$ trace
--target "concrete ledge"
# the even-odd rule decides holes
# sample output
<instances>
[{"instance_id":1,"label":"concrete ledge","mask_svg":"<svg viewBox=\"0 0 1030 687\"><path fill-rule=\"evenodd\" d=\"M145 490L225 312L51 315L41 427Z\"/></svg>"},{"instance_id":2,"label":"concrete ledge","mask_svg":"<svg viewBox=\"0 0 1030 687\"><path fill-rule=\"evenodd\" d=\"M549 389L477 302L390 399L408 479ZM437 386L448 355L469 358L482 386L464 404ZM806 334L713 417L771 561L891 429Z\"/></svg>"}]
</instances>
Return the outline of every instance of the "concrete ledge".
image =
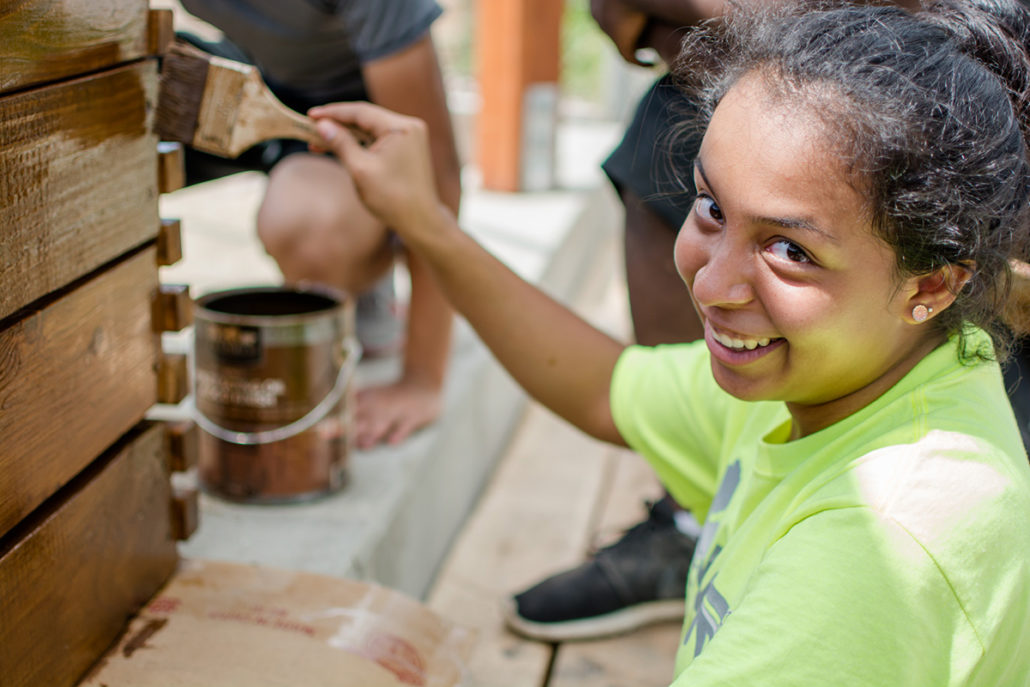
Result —
<instances>
[{"instance_id":1,"label":"concrete ledge","mask_svg":"<svg viewBox=\"0 0 1030 687\"><path fill-rule=\"evenodd\" d=\"M527 400L463 320L457 321L442 418L401 445L356 452L351 456L348 486L339 493L313 502L288 505L240 505L202 494L200 530L180 547L184 556L253 563L374 581L419 597L424 596L441 561L504 450ZM609 127L587 137L591 154L579 154L583 176L576 189L534 194L494 194L475 190L464 196L462 226L512 268L562 301L571 301L592 264L611 246L622 214L615 197L596 170L600 155L610 147L616 129ZM186 189L162 198L162 215L183 218L185 261L161 274L163 281L192 283L195 294L234 285L277 282L277 272L251 235L256 204L263 189L263 176L247 174ZM397 359L362 362L358 374L361 381L384 380L398 372ZM155 416L176 416L177 408L155 408ZM166 342L168 347L188 347L188 336Z\"/></svg>"}]
</instances>

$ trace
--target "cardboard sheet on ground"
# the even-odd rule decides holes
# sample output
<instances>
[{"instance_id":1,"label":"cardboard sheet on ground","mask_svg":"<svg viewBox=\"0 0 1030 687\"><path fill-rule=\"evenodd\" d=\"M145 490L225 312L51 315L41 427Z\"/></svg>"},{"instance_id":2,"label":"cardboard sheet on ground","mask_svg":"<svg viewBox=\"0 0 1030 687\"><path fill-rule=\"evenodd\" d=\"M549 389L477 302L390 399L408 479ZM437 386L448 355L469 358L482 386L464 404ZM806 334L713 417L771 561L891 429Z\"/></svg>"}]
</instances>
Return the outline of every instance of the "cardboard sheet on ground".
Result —
<instances>
[{"instance_id":1,"label":"cardboard sheet on ground","mask_svg":"<svg viewBox=\"0 0 1030 687\"><path fill-rule=\"evenodd\" d=\"M124 635L80 684L91 687L338 687L401 687L407 685L446 687L460 684L464 667L474 640L471 632L451 624L411 598L376 585L318 575L221 562L187 560L169 583L130 623Z\"/></svg>"}]
</instances>

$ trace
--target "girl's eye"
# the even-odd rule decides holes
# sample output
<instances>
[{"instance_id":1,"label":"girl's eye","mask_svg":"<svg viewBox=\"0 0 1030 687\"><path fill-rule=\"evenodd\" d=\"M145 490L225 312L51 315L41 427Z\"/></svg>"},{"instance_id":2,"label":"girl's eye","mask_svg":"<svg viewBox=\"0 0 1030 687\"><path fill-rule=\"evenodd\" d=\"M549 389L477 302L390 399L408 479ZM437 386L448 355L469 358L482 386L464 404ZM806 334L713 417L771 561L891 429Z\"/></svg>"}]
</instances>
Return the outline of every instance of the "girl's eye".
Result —
<instances>
[{"instance_id":1,"label":"girl's eye","mask_svg":"<svg viewBox=\"0 0 1030 687\"><path fill-rule=\"evenodd\" d=\"M696 199L695 204L695 213L702 219L720 222L723 220L723 215L719 207L712 198L703 194L699 194Z\"/></svg>"},{"instance_id":2,"label":"girl's eye","mask_svg":"<svg viewBox=\"0 0 1030 687\"><path fill-rule=\"evenodd\" d=\"M813 261L804 250L794 242L784 239L777 239L767 247L767 250L777 258L791 262L798 263L810 263Z\"/></svg>"}]
</instances>

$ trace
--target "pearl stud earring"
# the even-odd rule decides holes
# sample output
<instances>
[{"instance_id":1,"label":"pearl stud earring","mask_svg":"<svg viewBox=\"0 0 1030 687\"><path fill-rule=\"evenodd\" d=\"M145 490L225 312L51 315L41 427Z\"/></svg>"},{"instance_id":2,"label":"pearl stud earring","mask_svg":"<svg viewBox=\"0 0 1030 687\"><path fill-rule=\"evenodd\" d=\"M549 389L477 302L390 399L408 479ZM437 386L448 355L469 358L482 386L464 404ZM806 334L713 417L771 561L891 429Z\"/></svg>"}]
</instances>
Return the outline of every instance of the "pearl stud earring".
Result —
<instances>
[{"instance_id":1,"label":"pearl stud earring","mask_svg":"<svg viewBox=\"0 0 1030 687\"><path fill-rule=\"evenodd\" d=\"M932 307L924 306L926 305L919 304L914 307L912 311L912 316L916 323L920 323L925 322L933 311Z\"/></svg>"}]
</instances>

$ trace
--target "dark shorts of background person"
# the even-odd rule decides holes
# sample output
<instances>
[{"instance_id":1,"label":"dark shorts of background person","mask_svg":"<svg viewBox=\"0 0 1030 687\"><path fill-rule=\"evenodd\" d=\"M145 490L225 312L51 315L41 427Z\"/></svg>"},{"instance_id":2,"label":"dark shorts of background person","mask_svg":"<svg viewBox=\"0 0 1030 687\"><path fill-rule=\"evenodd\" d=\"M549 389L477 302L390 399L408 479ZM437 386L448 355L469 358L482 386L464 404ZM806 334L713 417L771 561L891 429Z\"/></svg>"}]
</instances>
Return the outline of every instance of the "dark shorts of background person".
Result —
<instances>
[{"instance_id":1,"label":"dark shorts of background person","mask_svg":"<svg viewBox=\"0 0 1030 687\"><path fill-rule=\"evenodd\" d=\"M1010 358L1003 367L1004 380L1009 399L1015 415L1025 447L1030 454L1030 337L1021 337L1017 339Z\"/></svg>"},{"instance_id":2,"label":"dark shorts of background person","mask_svg":"<svg viewBox=\"0 0 1030 687\"><path fill-rule=\"evenodd\" d=\"M699 150L703 132L697 124L698 110L696 104L665 75L656 81L642 99L622 141L601 166L619 193L626 189L633 192L675 232L679 230L697 193L693 183L693 164Z\"/></svg>"},{"instance_id":3,"label":"dark shorts of background person","mask_svg":"<svg viewBox=\"0 0 1030 687\"><path fill-rule=\"evenodd\" d=\"M196 150L186 145L184 158L187 186L245 171L259 171L267 173L276 164L289 155L308 151L307 142L285 139L276 139L261 143L245 151L235 159L227 159ZM358 81L349 88L341 90L328 100L324 98L313 99L305 94L266 79L267 85L280 101L295 111L302 113L315 106L337 101L369 100L363 83ZM243 50L227 39L214 42L205 41L188 32L177 32L177 37L210 54L248 64L254 63Z\"/></svg>"}]
</instances>

